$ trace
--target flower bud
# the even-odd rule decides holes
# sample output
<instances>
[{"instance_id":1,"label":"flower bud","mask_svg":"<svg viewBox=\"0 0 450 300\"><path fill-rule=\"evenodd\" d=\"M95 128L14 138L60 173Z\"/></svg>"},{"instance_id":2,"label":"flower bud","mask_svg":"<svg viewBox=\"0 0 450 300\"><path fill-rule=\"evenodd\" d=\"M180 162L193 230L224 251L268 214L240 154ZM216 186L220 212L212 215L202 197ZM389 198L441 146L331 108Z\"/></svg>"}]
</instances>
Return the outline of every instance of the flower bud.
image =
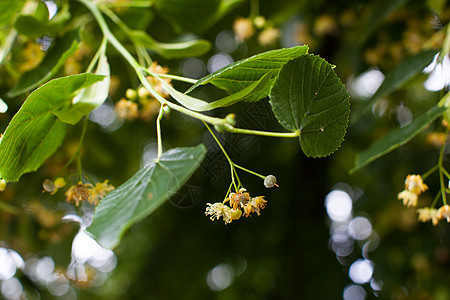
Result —
<instances>
[{"instance_id":1,"label":"flower bud","mask_svg":"<svg viewBox=\"0 0 450 300\"><path fill-rule=\"evenodd\" d=\"M233 113L228 114L225 118L226 122L231 125L234 126L236 123L236 115Z\"/></svg>"},{"instance_id":2,"label":"flower bud","mask_svg":"<svg viewBox=\"0 0 450 300\"><path fill-rule=\"evenodd\" d=\"M170 107L168 105L164 105L163 108L164 114L166 115L170 115L171 111Z\"/></svg>"},{"instance_id":3,"label":"flower bud","mask_svg":"<svg viewBox=\"0 0 450 300\"><path fill-rule=\"evenodd\" d=\"M0 192L5 190L6 188L7 182L3 179L1 179L0 182Z\"/></svg>"},{"instance_id":4,"label":"flower bud","mask_svg":"<svg viewBox=\"0 0 450 300\"><path fill-rule=\"evenodd\" d=\"M276 185L277 180L275 176L273 175L269 175L267 176L266 176L264 180L264 184L266 188L272 188L274 186L278 187L277 183Z\"/></svg>"},{"instance_id":5,"label":"flower bud","mask_svg":"<svg viewBox=\"0 0 450 300\"><path fill-rule=\"evenodd\" d=\"M53 181L49 179L45 179L45 181L43 183L43 190L44 188L43 192L47 192L51 193L55 191L57 189Z\"/></svg>"},{"instance_id":6,"label":"flower bud","mask_svg":"<svg viewBox=\"0 0 450 300\"><path fill-rule=\"evenodd\" d=\"M128 99L131 100L135 99L137 97L137 93L136 90L132 89L127 89L126 92L126 94L125 94Z\"/></svg>"}]
</instances>

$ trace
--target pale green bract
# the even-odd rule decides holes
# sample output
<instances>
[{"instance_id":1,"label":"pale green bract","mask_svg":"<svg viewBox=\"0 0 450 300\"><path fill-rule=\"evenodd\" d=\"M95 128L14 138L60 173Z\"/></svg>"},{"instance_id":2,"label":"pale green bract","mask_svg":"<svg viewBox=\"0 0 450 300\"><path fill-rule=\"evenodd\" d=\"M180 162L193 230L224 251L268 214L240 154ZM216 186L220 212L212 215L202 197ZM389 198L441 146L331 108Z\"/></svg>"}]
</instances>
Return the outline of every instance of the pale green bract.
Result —
<instances>
[{"instance_id":1,"label":"pale green bract","mask_svg":"<svg viewBox=\"0 0 450 300\"><path fill-rule=\"evenodd\" d=\"M206 153L206 148L201 144L195 147L183 148L174 148L162 154L160 158L151 162L140 170L123 184L113 191L108 194L100 203L96 209L92 223L87 229L102 246L112 249L118 245L123 234L130 226L146 217L153 212L161 205L178 191L178 190L191 176L200 165Z\"/></svg>"}]
</instances>

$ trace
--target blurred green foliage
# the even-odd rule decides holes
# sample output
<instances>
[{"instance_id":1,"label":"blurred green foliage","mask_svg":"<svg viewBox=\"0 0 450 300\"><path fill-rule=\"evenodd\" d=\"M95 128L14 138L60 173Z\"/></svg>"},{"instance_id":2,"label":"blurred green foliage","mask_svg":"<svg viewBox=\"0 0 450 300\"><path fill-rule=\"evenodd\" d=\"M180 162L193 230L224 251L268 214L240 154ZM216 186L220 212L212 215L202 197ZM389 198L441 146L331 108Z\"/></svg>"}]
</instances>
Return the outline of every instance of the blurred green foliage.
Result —
<instances>
[{"instance_id":1,"label":"blurred green foliage","mask_svg":"<svg viewBox=\"0 0 450 300\"><path fill-rule=\"evenodd\" d=\"M229 185L229 166L222 153L200 122L174 112L162 121L165 149L204 144L208 151L201 167L180 191L148 218L133 226L116 249L117 265L104 280L94 279L100 272L90 267L87 274L92 281L72 280L70 289L64 297L88 299L341 299L346 286L353 282L348 275L350 264L362 257L373 261L375 281L382 282L381 291L374 291L369 283L362 284L367 298L394 299L450 299L450 233L447 222L441 221L436 227L429 223L418 223L416 209L404 207L397 198L407 174L423 174L437 163L440 149L430 142L428 133L442 130L439 124L432 124L407 144L373 162L352 175L347 172L353 168L356 155L394 128L407 123L438 103L445 93L445 88L434 92L423 87L428 75L418 71L372 106L368 107L368 97L354 90L356 76L374 68L387 75L405 59L425 50L439 51L448 37L449 8L446 1L395 0L375 1L335 1L327 0L305 1L211 1L198 15L180 12L178 2L188 5L186 1L170 1L172 10L163 13L167 1L136 1L151 7L126 7L120 0L111 1L112 9L130 29L144 31L160 43L182 42L192 35L211 42L212 48L196 60L203 68L198 77L204 76L213 55L226 52L222 44L230 46L227 55L235 61L272 49L308 44L311 51L336 66L335 71L351 92L352 112L362 116L349 127L343 144L333 156L320 159L307 158L300 150L297 139L280 139L225 133L217 135L236 163L252 170L277 176L279 188L265 189L260 178L243 173L241 179L252 195L266 195L268 205L259 217L241 219L225 226L222 222L211 222L204 214L206 203L221 201ZM52 196L41 193L43 180L53 177L75 153L82 128L81 124L68 129L63 146L36 173L24 175L18 183L10 183L0 195L0 245L15 250L25 259L52 257L58 272L64 275L71 261L71 243L79 227L76 223L61 222L61 216L70 213L92 212L92 206L84 205L77 209L64 202L64 190ZM115 186L119 186L139 169L148 150L156 147L154 116L150 123L140 119L120 121L104 126L94 121L89 123L83 147L83 167L88 175L99 182L108 179ZM0 97L8 104L9 110L0 116L0 132L4 130L25 99L24 94L14 98L6 97L22 75L40 64L44 56L34 32L25 36L27 27L10 27L12 15L23 10L31 1L4 1L0 6L8 9L0 20ZM73 28L81 28L81 47L57 70L51 70L56 77L74 74L85 70L101 41L101 33L86 9L78 1L60 0L55 2L64 14L52 22L43 18L42 1L33 1L37 7L34 21L44 27L49 38L57 38ZM353 251L339 258L332 249L329 220L323 201L337 183L353 196L353 215L368 217L378 238L371 237L371 248L365 247L367 240L353 242ZM239 126L260 130L271 128L283 129L273 114L267 98L255 103L241 103L213 112L221 117L235 111ZM112 77L110 96L105 105L109 110L125 95L127 88L137 88L139 84L134 73L111 46L107 51ZM265 23L254 35L242 42L220 39L224 32L232 32L236 17L265 17ZM30 299L58 297L46 285L32 279L26 272L18 271L16 275ZM188 59L166 59L153 50L151 57L174 74L183 75ZM437 173L426 179L430 191L420 196L421 206L430 204L440 187ZM260 41L259 34L268 28L280 28L281 36L268 46ZM225 94L208 86L195 93L205 99L220 99ZM223 290L211 283L211 276L219 276L227 284ZM125 41L126 37L113 22L108 23L120 41ZM173 86L182 91L190 88L189 84L176 82ZM20 32L9 46L8 37L13 30ZM76 176L72 176L69 185L76 184ZM448 164L445 150L444 165ZM205 3L199 0L188 4Z\"/></svg>"}]
</instances>

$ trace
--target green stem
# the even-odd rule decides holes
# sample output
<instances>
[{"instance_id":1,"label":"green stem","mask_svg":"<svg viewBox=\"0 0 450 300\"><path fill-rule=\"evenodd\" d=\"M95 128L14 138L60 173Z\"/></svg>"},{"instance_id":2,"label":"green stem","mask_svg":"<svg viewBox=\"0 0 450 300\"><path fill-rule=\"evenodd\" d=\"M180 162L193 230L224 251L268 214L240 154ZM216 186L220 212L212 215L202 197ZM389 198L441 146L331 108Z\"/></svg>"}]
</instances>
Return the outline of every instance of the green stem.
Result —
<instances>
[{"instance_id":1,"label":"green stem","mask_svg":"<svg viewBox=\"0 0 450 300\"><path fill-rule=\"evenodd\" d=\"M430 208L434 208L441 195L440 191L439 194L438 192L433 200L432 205L431 203Z\"/></svg>"},{"instance_id":2,"label":"green stem","mask_svg":"<svg viewBox=\"0 0 450 300\"><path fill-rule=\"evenodd\" d=\"M251 174L261 178L264 179L267 177L265 176L260 174L245 168L234 163L233 162L234 167L238 168Z\"/></svg>"},{"instance_id":3,"label":"green stem","mask_svg":"<svg viewBox=\"0 0 450 300\"><path fill-rule=\"evenodd\" d=\"M446 169L442 167L441 170L448 179L450 179L450 175Z\"/></svg>"},{"instance_id":4,"label":"green stem","mask_svg":"<svg viewBox=\"0 0 450 300\"><path fill-rule=\"evenodd\" d=\"M135 71L140 81L143 85L161 104L165 103L172 109L213 125L222 125L226 123L226 120L219 118L212 117L195 112L178 105L167 100L157 93L146 79L143 73L145 71L135 59L128 51L116 38L109 29L97 6L92 2L88 0L78 0L90 10L97 22L103 34L108 40L125 59Z\"/></svg>"},{"instance_id":5,"label":"green stem","mask_svg":"<svg viewBox=\"0 0 450 300\"><path fill-rule=\"evenodd\" d=\"M437 165L435 165L435 166L431 168L431 169L426 172L421 176L423 180L426 180L427 176L428 177L440 167Z\"/></svg>"},{"instance_id":6,"label":"green stem","mask_svg":"<svg viewBox=\"0 0 450 300\"><path fill-rule=\"evenodd\" d=\"M279 137L288 138L297 137L300 135L300 131L298 130L294 132L282 133L284 132L274 132L262 131L246 129L236 128L228 123L226 123L222 128L228 132L244 134L258 135L262 136Z\"/></svg>"},{"instance_id":7,"label":"green stem","mask_svg":"<svg viewBox=\"0 0 450 300\"><path fill-rule=\"evenodd\" d=\"M160 124L162 117L164 113L164 106L166 105L161 105L159 113L157 119L156 123L157 133L157 144L158 150L157 155L157 159L158 161L163 152L162 149L162 143L161 132L161 128Z\"/></svg>"},{"instance_id":8,"label":"green stem","mask_svg":"<svg viewBox=\"0 0 450 300\"><path fill-rule=\"evenodd\" d=\"M444 169L443 164L444 151L445 149L446 143L442 143L440 151L438 163L439 169L439 177L441 190L441 194L444 206L445 205L447 205L446 195L444 179L444 174L442 170ZM447 135L449 131L447 128L446 132L446 136Z\"/></svg>"},{"instance_id":9,"label":"green stem","mask_svg":"<svg viewBox=\"0 0 450 300\"><path fill-rule=\"evenodd\" d=\"M91 72L98 60L101 55L101 54L105 53L107 44L107 40L104 36L101 43L101 44L94 56L89 65L86 71L87 73Z\"/></svg>"},{"instance_id":10,"label":"green stem","mask_svg":"<svg viewBox=\"0 0 450 300\"><path fill-rule=\"evenodd\" d=\"M108 1L106 1L105 3L101 3L112 7L140 7L147 8L152 6L153 5L153 1L133 1L124 0L120 1L115 1L112 3Z\"/></svg>"},{"instance_id":11,"label":"green stem","mask_svg":"<svg viewBox=\"0 0 450 300\"><path fill-rule=\"evenodd\" d=\"M233 161L231 159L220 142L211 129L206 122L203 122L205 126L208 130L220 148L221 149L230 165L232 182L234 186L236 191L238 191L241 184L239 177L235 170ZM236 185L235 178L235 176L238 181L238 185Z\"/></svg>"},{"instance_id":12,"label":"green stem","mask_svg":"<svg viewBox=\"0 0 450 300\"><path fill-rule=\"evenodd\" d=\"M157 76L163 78L168 78L179 81L195 84L198 80L185 77L173 75L168 74L164 74L158 73ZM144 70L148 75L153 76L154 73L153 73L148 70Z\"/></svg>"}]
</instances>

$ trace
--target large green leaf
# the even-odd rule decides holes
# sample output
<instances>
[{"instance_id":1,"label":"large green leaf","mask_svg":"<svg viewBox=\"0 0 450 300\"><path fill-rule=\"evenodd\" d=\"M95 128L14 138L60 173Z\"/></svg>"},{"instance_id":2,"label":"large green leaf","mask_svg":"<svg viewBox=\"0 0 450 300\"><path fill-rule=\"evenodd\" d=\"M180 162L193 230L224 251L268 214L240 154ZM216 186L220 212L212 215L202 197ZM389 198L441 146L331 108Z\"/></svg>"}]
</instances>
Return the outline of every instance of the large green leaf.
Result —
<instances>
[{"instance_id":1,"label":"large green leaf","mask_svg":"<svg viewBox=\"0 0 450 300\"><path fill-rule=\"evenodd\" d=\"M383 137L375 142L367 149L357 155L355 162L355 167L349 173L353 173L375 160L408 142L424 129L445 111L446 107L432 107L431 109L417 118L405 127L400 127L392 130Z\"/></svg>"},{"instance_id":2,"label":"large green leaf","mask_svg":"<svg viewBox=\"0 0 450 300\"><path fill-rule=\"evenodd\" d=\"M30 94L20 109L14 116L6 130L0 144L0 177L8 181L18 181L22 174L33 171L39 168L42 164L61 144L65 134L65 124L58 119L54 113L69 103L79 90L89 86L103 79L103 76L86 73L61 78L50 81Z\"/></svg>"},{"instance_id":3,"label":"large green leaf","mask_svg":"<svg viewBox=\"0 0 450 300\"><path fill-rule=\"evenodd\" d=\"M96 72L95 74L106 76L103 80L81 90L73 100L71 105L53 113L62 121L73 125L79 122L80 119L89 113L94 109L102 105L107 98L109 93L110 81L110 68L105 54L103 52L100 56Z\"/></svg>"},{"instance_id":4,"label":"large green leaf","mask_svg":"<svg viewBox=\"0 0 450 300\"><path fill-rule=\"evenodd\" d=\"M200 165L206 153L206 149L202 144L195 147L171 149L163 154L159 160L154 160L140 170L127 181L119 187L107 195L101 202L96 209L93 220L87 231L92 234L101 245L107 248L113 248L118 245L121 237L130 226L146 217L153 212L181 187Z\"/></svg>"},{"instance_id":5,"label":"large green leaf","mask_svg":"<svg viewBox=\"0 0 450 300\"><path fill-rule=\"evenodd\" d=\"M211 44L208 40L200 39L196 39L182 42L168 43L162 43L155 40L151 37L144 31L138 30L128 30L127 35L135 44L146 48L152 50L163 57L169 59L183 58L186 57L200 56L208 52L211 48Z\"/></svg>"},{"instance_id":6,"label":"large green leaf","mask_svg":"<svg viewBox=\"0 0 450 300\"><path fill-rule=\"evenodd\" d=\"M246 101L256 101L268 95L278 73L283 66L290 60L308 53L308 46L298 46L291 48L274 50L259 54L243 60L238 61L223 68L197 81L186 93L190 92L198 86L210 83L226 91L230 94L236 93L251 85L256 81L260 80L265 74L272 72L272 77L264 90L249 97Z\"/></svg>"},{"instance_id":7,"label":"large green leaf","mask_svg":"<svg viewBox=\"0 0 450 300\"><path fill-rule=\"evenodd\" d=\"M155 0L155 3L158 10L173 26L178 32L186 32L201 33L210 27L217 19L217 13L221 4L221 0Z\"/></svg>"},{"instance_id":8,"label":"large green leaf","mask_svg":"<svg viewBox=\"0 0 450 300\"><path fill-rule=\"evenodd\" d=\"M380 98L386 96L399 88L414 76L422 72L425 67L431 63L437 52L436 50L427 50L410 57L407 57L389 72L380 86L368 102L364 104L364 109L352 115L352 122L356 122L363 114L368 112L376 101Z\"/></svg>"},{"instance_id":9,"label":"large green leaf","mask_svg":"<svg viewBox=\"0 0 450 300\"><path fill-rule=\"evenodd\" d=\"M320 157L329 155L337 149L343 140L347 129L350 110L349 95L345 88L333 70L333 66L320 57L313 55L304 55L288 62L281 71L271 91L270 102L274 113L280 124L290 131L300 131L299 137L302 150L308 156Z\"/></svg>"},{"instance_id":10,"label":"large green leaf","mask_svg":"<svg viewBox=\"0 0 450 300\"><path fill-rule=\"evenodd\" d=\"M48 51L43 61L35 68L23 74L20 78L16 85L8 94L9 97L13 97L29 91L44 83L57 73L57 71L63 66L66 61L79 47L78 38L78 31L70 31L60 38L54 41L52 46Z\"/></svg>"},{"instance_id":11,"label":"large green leaf","mask_svg":"<svg viewBox=\"0 0 450 300\"><path fill-rule=\"evenodd\" d=\"M209 111L218 108L222 107L226 107L249 98L253 95L262 91L267 87L267 84L271 78L273 72L270 72L265 74L258 80L252 83L252 84L237 92L228 96L212 102L206 102L200 99L192 97L188 95L182 93L176 90L170 85L168 83L161 79L160 80L163 87L169 94L181 104L186 107L192 110L197 111Z\"/></svg>"}]
</instances>

